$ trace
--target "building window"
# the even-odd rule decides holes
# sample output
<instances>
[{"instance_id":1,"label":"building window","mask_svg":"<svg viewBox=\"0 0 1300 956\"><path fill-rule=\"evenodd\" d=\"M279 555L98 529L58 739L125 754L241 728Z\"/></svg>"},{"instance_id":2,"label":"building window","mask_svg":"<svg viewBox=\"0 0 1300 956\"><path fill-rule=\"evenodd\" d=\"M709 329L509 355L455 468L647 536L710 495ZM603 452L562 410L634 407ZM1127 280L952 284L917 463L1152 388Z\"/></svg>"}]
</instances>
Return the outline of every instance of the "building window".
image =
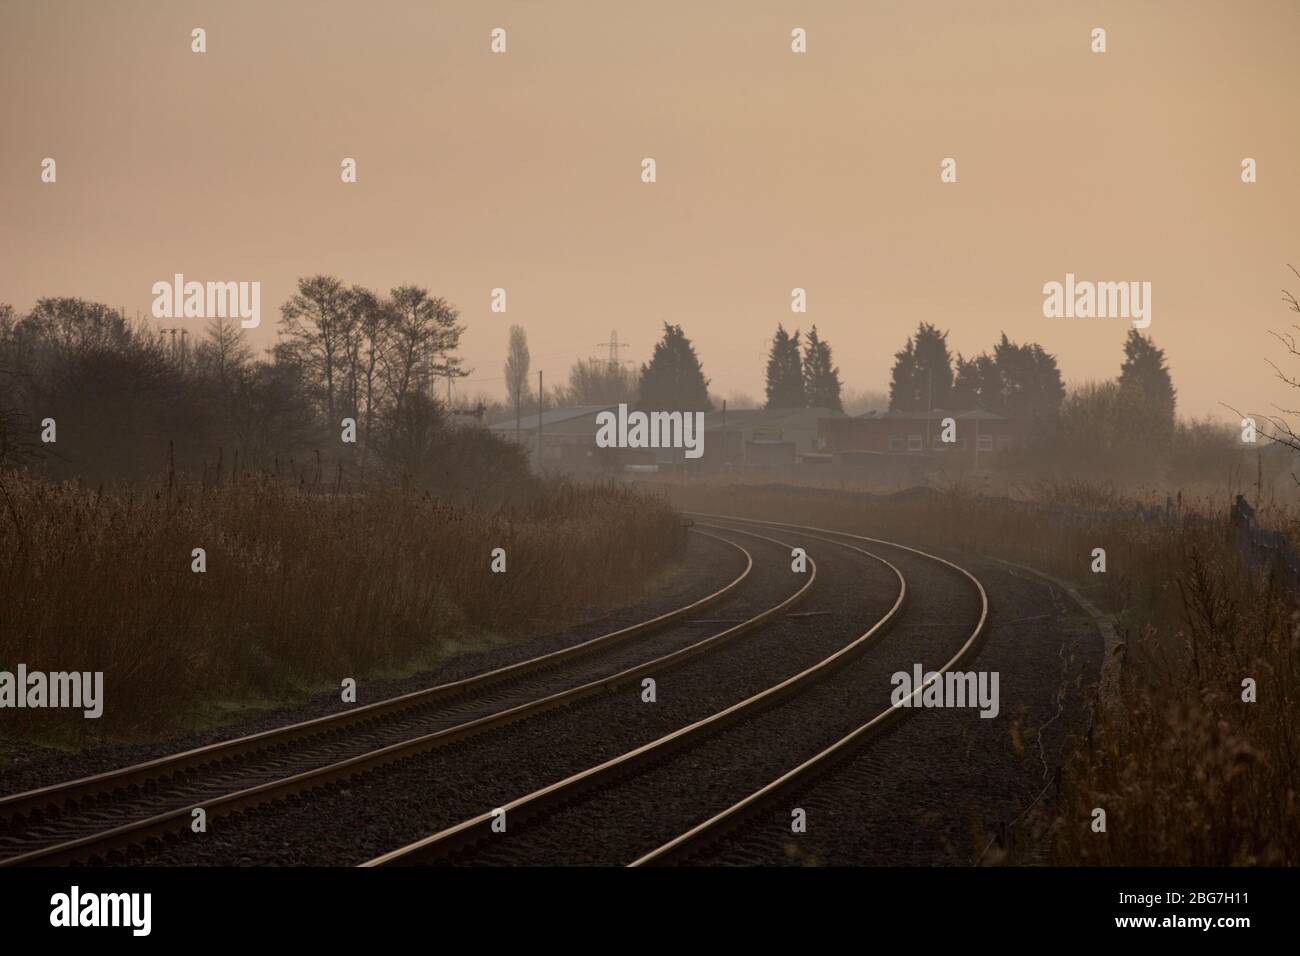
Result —
<instances>
[{"instance_id":1,"label":"building window","mask_svg":"<svg viewBox=\"0 0 1300 956\"><path fill-rule=\"evenodd\" d=\"M991 452L993 449L993 436L989 435L980 435L978 438L978 450L984 452Z\"/></svg>"},{"instance_id":2,"label":"building window","mask_svg":"<svg viewBox=\"0 0 1300 956\"><path fill-rule=\"evenodd\" d=\"M919 452L924 450L923 435L917 434L908 435L907 442L907 448L909 452Z\"/></svg>"},{"instance_id":3,"label":"building window","mask_svg":"<svg viewBox=\"0 0 1300 956\"><path fill-rule=\"evenodd\" d=\"M889 435L888 446L890 451L902 451L904 446L902 436L896 435Z\"/></svg>"}]
</instances>

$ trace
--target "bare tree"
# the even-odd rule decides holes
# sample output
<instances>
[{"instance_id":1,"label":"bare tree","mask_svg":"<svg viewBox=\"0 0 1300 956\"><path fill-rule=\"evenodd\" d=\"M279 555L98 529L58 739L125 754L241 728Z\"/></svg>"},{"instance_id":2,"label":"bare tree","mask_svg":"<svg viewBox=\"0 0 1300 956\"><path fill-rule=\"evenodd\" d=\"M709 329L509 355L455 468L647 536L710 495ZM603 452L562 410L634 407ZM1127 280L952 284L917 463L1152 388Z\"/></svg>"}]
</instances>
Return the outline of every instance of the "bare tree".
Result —
<instances>
[{"instance_id":1,"label":"bare tree","mask_svg":"<svg viewBox=\"0 0 1300 956\"><path fill-rule=\"evenodd\" d=\"M130 343L132 329L120 311L105 305L76 298L60 297L39 299L26 321L37 334L56 346L71 352L78 352L94 348L120 349Z\"/></svg>"},{"instance_id":2,"label":"bare tree","mask_svg":"<svg viewBox=\"0 0 1300 956\"><path fill-rule=\"evenodd\" d=\"M601 359L578 359L570 369L567 386L558 389L555 398L556 404L581 405L609 405L623 403L631 405L636 402L640 386L640 376L637 370Z\"/></svg>"},{"instance_id":3,"label":"bare tree","mask_svg":"<svg viewBox=\"0 0 1300 956\"><path fill-rule=\"evenodd\" d=\"M195 349L196 368L210 370L220 386L223 393L228 391L233 376L252 360L252 351L246 344L244 332L236 319L218 316L211 319L207 326L207 336Z\"/></svg>"},{"instance_id":4,"label":"bare tree","mask_svg":"<svg viewBox=\"0 0 1300 956\"><path fill-rule=\"evenodd\" d=\"M520 422L522 405L528 397L528 380L531 360L525 332L522 327L515 325L509 329L509 346L505 368L505 375L509 401L514 407L516 414L517 438Z\"/></svg>"},{"instance_id":5,"label":"bare tree","mask_svg":"<svg viewBox=\"0 0 1300 956\"><path fill-rule=\"evenodd\" d=\"M414 286L401 286L390 292L391 324L383 361L391 402L399 407L414 389L429 390L433 377L460 377L469 373L461 367L461 360L453 354L464 330L457 322L459 314L444 298L430 296L428 290Z\"/></svg>"},{"instance_id":6,"label":"bare tree","mask_svg":"<svg viewBox=\"0 0 1300 956\"><path fill-rule=\"evenodd\" d=\"M281 331L287 345L292 350L303 369L314 376L325 393L325 404L329 423L337 425L336 412L339 381L346 369L346 348L352 315L348 307L348 294L340 281L332 277L318 275L299 280L297 293L281 307Z\"/></svg>"},{"instance_id":7,"label":"bare tree","mask_svg":"<svg viewBox=\"0 0 1300 956\"><path fill-rule=\"evenodd\" d=\"M349 291L348 306L352 314L347 350L349 369L348 377L353 408L359 412L363 409L363 445L369 447L377 404L380 399L379 371L393 322L393 310L391 304L362 287L354 287Z\"/></svg>"},{"instance_id":8,"label":"bare tree","mask_svg":"<svg viewBox=\"0 0 1300 956\"><path fill-rule=\"evenodd\" d=\"M1263 416L1271 426L1271 431L1262 432L1267 439L1300 452L1300 436L1283 415L1300 415L1300 409L1284 408L1274 405L1279 415ZM1300 331L1300 324L1293 323L1289 328L1293 331L1279 332L1270 330L1270 334L1281 342L1291 357L1300 357L1300 348L1295 333ZM1300 389L1300 379L1286 373L1271 359L1266 359L1278 379L1291 387ZM1282 298L1292 312L1300 313L1300 303L1295 294L1283 289ZM1225 403L1221 403L1239 416L1245 417L1242 412ZM1289 266L1295 275L1300 276L1294 266ZM1300 476L1292 475L1299 484Z\"/></svg>"}]
</instances>

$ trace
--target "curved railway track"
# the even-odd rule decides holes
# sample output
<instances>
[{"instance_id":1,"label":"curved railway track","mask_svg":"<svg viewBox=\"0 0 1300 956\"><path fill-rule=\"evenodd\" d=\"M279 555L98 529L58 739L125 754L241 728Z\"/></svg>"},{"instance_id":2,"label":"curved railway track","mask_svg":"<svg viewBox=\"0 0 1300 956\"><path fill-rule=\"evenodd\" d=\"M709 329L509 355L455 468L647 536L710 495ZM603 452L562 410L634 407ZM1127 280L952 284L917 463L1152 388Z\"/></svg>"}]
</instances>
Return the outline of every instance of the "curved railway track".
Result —
<instances>
[{"instance_id":1,"label":"curved railway track","mask_svg":"<svg viewBox=\"0 0 1300 956\"><path fill-rule=\"evenodd\" d=\"M211 819L283 801L490 730L508 734L510 726L698 658L741 634L770 626L810 593L819 576L814 560L801 587L774 604L700 640L697 634L701 611L733 598L754 580L754 554L724 535L741 536L789 551L791 543L759 532L782 533L835 546L888 570L898 584L892 606L859 635L782 680L767 676L750 684L764 688L716 711L656 738L606 760L361 864L383 866L463 860L486 846L488 860L512 862L508 844L492 828L502 811L513 835L520 822L541 821L591 795L649 776L676 755L703 751L711 737L753 733L763 716L811 695L889 631L909 602L908 580L898 566L858 544L889 548L957 573L978 598L978 620L937 674L966 662L977 652L988 621L989 601L982 584L969 571L941 557L900 544L834 530L730 516L698 514L696 532L726 543L744 558L740 574L713 593L655 618L517 663L347 711L189 750L114 771L0 798L0 867L123 859L122 854L186 832L197 808ZM794 785L815 777L911 710L888 707L757 787L734 790L735 798L698 807L701 819L688 828L689 817L663 834L678 833L671 840L649 839L621 860L640 867L707 858L708 849ZM645 659L655 643L660 654ZM447 757L462 760L459 748Z\"/></svg>"},{"instance_id":2,"label":"curved railway track","mask_svg":"<svg viewBox=\"0 0 1300 956\"><path fill-rule=\"evenodd\" d=\"M452 860L501 837L492 827L504 823L507 830L519 821L545 817L553 811L578 800L591 791L613 786L678 750L760 712L828 677L882 635L898 616L907 598L907 581L897 567L880 556L823 534L831 534L891 547L937 563L963 576L979 596L979 617L959 649L944 667L945 671L973 655L988 623L988 596L978 578L946 559L897 543L815 528L771 522L756 522L719 515L699 515L705 520L755 524L799 531L803 537L837 545L884 564L898 577L899 591L894 605L861 635L818 662L792 676L714 714L621 755L368 861L363 866L413 865ZM725 823L782 788L787 781L811 772L904 712L891 708L834 745L829 755L823 751L772 783L672 841L634 860L636 864L666 862L717 832Z\"/></svg>"},{"instance_id":3,"label":"curved railway track","mask_svg":"<svg viewBox=\"0 0 1300 956\"><path fill-rule=\"evenodd\" d=\"M803 599L816 581L816 566L811 561L807 580L792 595L733 626L681 646L646 661L642 644L630 638L669 634L703 610L733 596L754 572L753 554L733 541L708 533L736 549L745 559L741 574L706 597L652 619L553 652L463 679L354 709L191 750L113 771L0 798L0 854L0 866L48 865L105 858L108 854L188 829L195 810L202 809L209 819L293 796L489 730L499 729L679 664L758 627ZM520 679L551 672L580 660L612 656L616 670L591 659L580 683L554 690L554 676L520 686ZM770 536L735 528L723 530L789 548ZM461 712L430 717L430 713L450 702L461 706ZM251 772L248 761L260 761Z\"/></svg>"},{"instance_id":4,"label":"curved railway track","mask_svg":"<svg viewBox=\"0 0 1300 956\"><path fill-rule=\"evenodd\" d=\"M629 866L665 865L686 860L723 839L731 829L740 825L763 804L827 771L872 737L913 711L909 708L891 706L881 711L867 721L793 768L682 834L633 861ZM943 558L927 554L931 558L947 565L967 576L981 594L982 609L979 621L970 636L944 665L934 672L934 678L915 688L909 698L918 701L926 687L974 657L987 627L989 611L988 598L983 586L970 572ZM881 542L877 539L836 531L831 533L856 540ZM765 527L790 528L795 526L765 521L752 521ZM906 549L918 554L926 554L914 549Z\"/></svg>"}]
</instances>

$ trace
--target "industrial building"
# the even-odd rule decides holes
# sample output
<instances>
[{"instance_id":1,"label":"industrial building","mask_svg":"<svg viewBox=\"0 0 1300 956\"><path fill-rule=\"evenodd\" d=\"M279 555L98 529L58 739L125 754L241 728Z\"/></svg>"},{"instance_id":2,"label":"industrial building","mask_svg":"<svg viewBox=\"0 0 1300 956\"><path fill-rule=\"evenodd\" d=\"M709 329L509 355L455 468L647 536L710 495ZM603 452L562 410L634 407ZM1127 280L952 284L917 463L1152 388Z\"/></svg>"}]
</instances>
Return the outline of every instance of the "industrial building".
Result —
<instances>
[{"instance_id":1,"label":"industrial building","mask_svg":"<svg viewBox=\"0 0 1300 956\"><path fill-rule=\"evenodd\" d=\"M507 440L521 442L536 463L540 428L541 466L548 470L568 472L616 472L631 467L638 470L654 467L669 469L689 467L693 470L762 469L792 466L806 459L823 457L818 422L846 417L840 412L827 408L714 410L704 416L703 457L688 462L682 448L600 449L596 444L599 412L617 410L617 404L567 407L523 416L519 422L508 420L489 426L491 432Z\"/></svg>"}]
</instances>

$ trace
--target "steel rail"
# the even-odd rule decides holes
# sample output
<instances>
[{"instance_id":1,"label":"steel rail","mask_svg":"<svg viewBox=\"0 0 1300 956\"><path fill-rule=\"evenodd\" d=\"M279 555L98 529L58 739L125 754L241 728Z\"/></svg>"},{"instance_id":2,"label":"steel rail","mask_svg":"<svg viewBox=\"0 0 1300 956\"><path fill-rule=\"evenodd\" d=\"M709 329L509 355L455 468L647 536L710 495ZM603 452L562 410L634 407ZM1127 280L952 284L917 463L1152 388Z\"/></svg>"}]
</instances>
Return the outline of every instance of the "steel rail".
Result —
<instances>
[{"instance_id":1,"label":"steel rail","mask_svg":"<svg viewBox=\"0 0 1300 956\"><path fill-rule=\"evenodd\" d=\"M660 757L694 739L751 714L824 677L854 654L884 633L902 609L907 596L906 580L898 568L883 558L849 544L811 535L805 535L857 552L883 564L893 571L899 582L899 591L893 606L865 632L827 657L792 676L711 715L616 757L412 843L384 854L361 865L367 867L414 865L445 857L471 844L492 838L491 826L503 811L507 821L533 817L586 791L627 773L638 764Z\"/></svg>"},{"instance_id":2,"label":"steel rail","mask_svg":"<svg viewBox=\"0 0 1300 956\"><path fill-rule=\"evenodd\" d=\"M128 789L211 764L272 749L353 726L363 725L399 712L404 713L448 700L502 681L525 675L600 649L615 642L646 634L716 603L738 588L750 575L754 561L748 551L733 542L705 532L697 532L736 548L746 562L741 574L721 588L685 606L650 619L556 651L457 680L331 714L179 752L118 769L0 797L0 820L26 817L47 807L73 803L107 792Z\"/></svg>"},{"instance_id":3,"label":"steel rail","mask_svg":"<svg viewBox=\"0 0 1300 956\"><path fill-rule=\"evenodd\" d=\"M48 866L90 859L119 848L139 845L188 830L195 810L203 810L208 820L306 792L421 753L570 704L597 693L610 690L646 674L674 666L761 625L803 599L816 581L816 565L810 558L808 579L799 589L778 604L724 630L678 650L610 675L431 733L389 745L327 765L181 807L95 833L0 859L0 867L37 865ZM787 547L786 543L750 530L719 529ZM748 565L741 577L728 586L728 590L749 574L754 564L750 553L729 541L746 555ZM670 613L673 621L684 615L685 609ZM665 615L652 620L657 626L667 623ZM695 612L703 606L699 600L687 608ZM507 667L487 673L479 678L507 671ZM651 622L636 626L641 634ZM632 628L615 633L625 637ZM539 659L554 659L552 654Z\"/></svg>"},{"instance_id":4,"label":"steel rail","mask_svg":"<svg viewBox=\"0 0 1300 956\"><path fill-rule=\"evenodd\" d=\"M797 782L806 780L913 710L901 702L882 711L837 741L761 788L670 841L632 862L629 866L663 865L682 860L707 843L716 842L724 831L738 823L758 805ZM975 585L981 598L982 608L979 620L971 634L952 657L934 675L933 679L926 680L904 700L909 702L919 698L923 690L977 653L986 630L989 610L988 595L979 580L967 570L941 557L906 546L894 544L893 546L940 562L962 573ZM732 518L732 520L790 529L799 526L753 519ZM829 532L858 540L887 543L877 539L845 532ZM713 521L723 516L707 515Z\"/></svg>"}]
</instances>

